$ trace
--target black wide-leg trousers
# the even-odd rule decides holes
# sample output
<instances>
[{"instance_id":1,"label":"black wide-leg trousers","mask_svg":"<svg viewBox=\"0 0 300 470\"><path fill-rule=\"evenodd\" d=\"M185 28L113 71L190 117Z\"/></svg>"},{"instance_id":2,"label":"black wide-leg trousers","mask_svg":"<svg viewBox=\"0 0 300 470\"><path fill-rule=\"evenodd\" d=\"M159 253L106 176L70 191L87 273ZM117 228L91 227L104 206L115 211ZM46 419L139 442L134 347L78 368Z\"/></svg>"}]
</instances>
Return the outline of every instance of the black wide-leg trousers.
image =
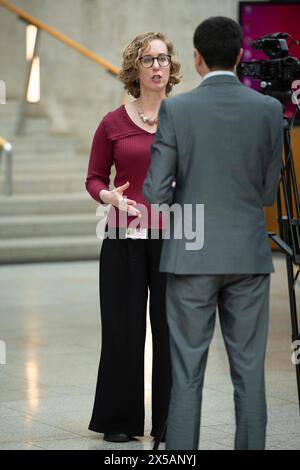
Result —
<instances>
[{"instance_id":1,"label":"black wide-leg trousers","mask_svg":"<svg viewBox=\"0 0 300 470\"><path fill-rule=\"evenodd\" d=\"M101 433L124 433L134 436L144 436L144 360L148 290L150 294L150 318L152 334L153 355L152 372L152 426L151 435L155 436L159 431L168 409L171 385L171 376L168 329L166 318L166 301L165 297L166 275L159 272L159 267L162 239L118 239L104 238L100 258L100 297L102 332L102 346L94 406L89 429Z\"/></svg>"}]
</instances>

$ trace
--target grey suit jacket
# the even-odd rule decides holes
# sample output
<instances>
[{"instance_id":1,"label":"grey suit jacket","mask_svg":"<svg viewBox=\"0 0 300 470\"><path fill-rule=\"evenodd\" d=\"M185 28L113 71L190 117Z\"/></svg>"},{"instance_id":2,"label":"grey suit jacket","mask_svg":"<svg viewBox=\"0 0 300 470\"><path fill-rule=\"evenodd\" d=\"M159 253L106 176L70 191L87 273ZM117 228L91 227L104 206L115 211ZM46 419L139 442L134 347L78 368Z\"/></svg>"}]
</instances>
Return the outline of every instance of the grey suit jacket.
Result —
<instances>
[{"instance_id":1,"label":"grey suit jacket","mask_svg":"<svg viewBox=\"0 0 300 470\"><path fill-rule=\"evenodd\" d=\"M177 204L182 208L189 203L193 217L188 216L186 222L191 230L204 235L204 245L198 249L187 249L190 233L186 236L181 217L171 210L171 231L169 239L164 240L160 267L160 271L178 274L237 274L268 273L274 270L266 231L263 207L272 205L276 196L280 173L283 139L282 105L277 100L247 88L235 77L226 75L207 78L199 87L190 92L178 95L163 101L160 109L157 134L151 149L151 164L144 186L144 195L151 204ZM197 204L204 205L204 225L196 219ZM179 225L182 229L183 239L178 238ZM176 180L176 187L171 186Z\"/></svg>"}]
</instances>

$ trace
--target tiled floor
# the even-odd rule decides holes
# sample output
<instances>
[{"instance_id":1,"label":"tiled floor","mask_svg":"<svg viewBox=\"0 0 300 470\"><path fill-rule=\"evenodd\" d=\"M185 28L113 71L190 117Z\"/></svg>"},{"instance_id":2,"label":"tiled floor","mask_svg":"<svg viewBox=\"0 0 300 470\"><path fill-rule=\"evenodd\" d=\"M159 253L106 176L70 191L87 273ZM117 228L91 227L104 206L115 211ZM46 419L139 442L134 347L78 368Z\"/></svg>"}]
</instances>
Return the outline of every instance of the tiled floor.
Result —
<instances>
[{"instance_id":1,"label":"tiled floor","mask_svg":"<svg viewBox=\"0 0 300 470\"><path fill-rule=\"evenodd\" d=\"M99 357L100 326L98 300L98 262L76 262L5 266L0 267L0 339L6 343L7 354L6 365L0 365L0 449L151 449L152 442L149 436L150 424L150 388L151 342L147 334L146 359L146 436L126 444L110 444L103 441L101 435L88 431L87 427L90 417ZM267 361L267 390L269 409L269 419L267 447L271 449L300 449L300 422L294 366L291 361L290 334L290 322L285 265L284 258L275 257L276 271L272 278L271 319ZM232 449L234 434L234 418L231 383L228 377L228 367L221 335L217 327L210 353L205 383L201 440L201 449Z\"/></svg>"}]
</instances>

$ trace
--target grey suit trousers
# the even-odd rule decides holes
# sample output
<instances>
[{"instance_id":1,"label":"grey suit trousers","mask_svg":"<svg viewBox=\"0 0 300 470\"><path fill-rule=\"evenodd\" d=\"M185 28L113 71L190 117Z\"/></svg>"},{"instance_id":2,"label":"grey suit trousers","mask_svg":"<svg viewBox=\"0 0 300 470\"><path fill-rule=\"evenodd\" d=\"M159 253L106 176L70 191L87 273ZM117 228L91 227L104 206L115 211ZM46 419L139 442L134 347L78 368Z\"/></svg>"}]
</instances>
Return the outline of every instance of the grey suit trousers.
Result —
<instances>
[{"instance_id":1,"label":"grey suit trousers","mask_svg":"<svg viewBox=\"0 0 300 470\"><path fill-rule=\"evenodd\" d=\"M170 342L173 382L169 410L166 438L166 450L185 449L197 450L199 444L202 390L210 342L213 336L216 316L216 308L218 307L221 328L229 360L231 377L234 388L234 398L236 422L235 449L264 449L265 443L267 416L265 391L264 366L268 327L270 274L248 275L183 275L167 274L167 316L170 333Z\"/></svg>"}]
</instances>

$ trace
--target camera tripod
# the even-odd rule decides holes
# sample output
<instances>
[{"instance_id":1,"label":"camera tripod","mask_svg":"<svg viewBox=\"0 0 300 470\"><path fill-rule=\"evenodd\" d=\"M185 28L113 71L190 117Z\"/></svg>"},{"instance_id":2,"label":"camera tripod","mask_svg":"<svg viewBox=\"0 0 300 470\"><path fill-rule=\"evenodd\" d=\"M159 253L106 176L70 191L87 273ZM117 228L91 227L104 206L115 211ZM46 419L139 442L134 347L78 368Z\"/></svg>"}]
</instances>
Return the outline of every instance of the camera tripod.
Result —
<instances>
[{"instance_id":1,"label":"camera tripod","mask_svg":"<svg viewBox=\"0 0 300 470\"><path fill-rule=\"evenodd\" d=\"M292 337L292 347L294 350L294 361L296 373L299 409L300 411L300 348L298 360L296 353L300 344L296 295L295 290L297 279L300 273L300 211L299 196L291 145L291 137L290 132L294 121L284 117L283 120L284 144L284 151L281 168L281 176L277 196L277 211L280 237L274 233L268 233L269 236L286 256L286 263L288 284Z\"/></svg>"}]
</instances>

